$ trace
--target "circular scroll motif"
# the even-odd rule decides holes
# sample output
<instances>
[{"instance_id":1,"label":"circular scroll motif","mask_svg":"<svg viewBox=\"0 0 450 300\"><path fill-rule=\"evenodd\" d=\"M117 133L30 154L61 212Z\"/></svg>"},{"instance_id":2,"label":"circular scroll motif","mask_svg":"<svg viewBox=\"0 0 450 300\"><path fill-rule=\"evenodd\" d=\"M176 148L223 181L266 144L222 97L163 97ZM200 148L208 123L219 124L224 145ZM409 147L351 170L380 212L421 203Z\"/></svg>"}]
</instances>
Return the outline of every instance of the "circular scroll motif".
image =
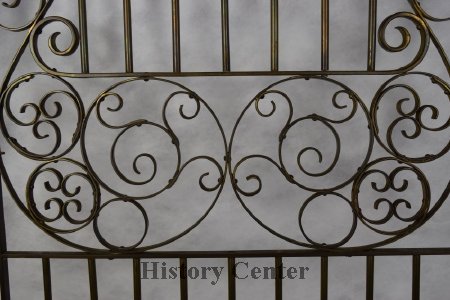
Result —
<instances>
[{"instance_id":1,"label":"circular scroll motif","mask_svg":"<svg viewBox=\"0 0 450 300\"><path fill-rule=\"evenodd\" d=\"M430 207L430 187L427 179L420 169L411 164L398 161L394 158L380 158L368 164L364 170L355 180L353 186L352 197L353 205L359 219L370 229L380 234L386 235L401 236L407 233L421 225L425 219ZM420 184L422 194L419 201L420 207L408 217L400 214L398 209L402 205L409 210L413 209L410 201L400 198L393 200L388 199L381 195L373 203L373 208L380 211L383 206L388 208L386 214L380 218L375 219L368 217L366 212L361 207L360 190L363 183L369 180L370 177L375 176L381 177L384 182L380 184L375 181L371 181L371 188L378 193L382 194L391 190L398 193L404 193L412 183L409 180L403 179L400 185L396 179L402 173L410 173L414 174ZM386 224L394 218L401 222L407 224L406 227L398 229L384 229L380 226ZM375 168L382 163L386 162L397 165L390 173Z\"/></svg>"},{"instance_id":2,"label":"circular scroll motif","mask_svg":"<svg viewBox=\"0 0 450 300\"><path fill-rule=\"evenodd\" d=\"M337 191L350 184L362 171L369 160L372 151L374 138L369 116L369 112L365 105L355 92L343 84L332 79L320 77L308 77L296 76L276 82L259 93L244 109L234 127L230 142L229 151L231 155L230 166L230 175L233 188L237 197L250 216L260 225L273 234L287 241L297 245L313 248L335 248L346 244L355 233L357 222L357 218L350 200ZM253 197L261 193L263 182L260 175L251 173L242 180L238 180L240 167L252 160L266 162L275 167L288 182L296 186L303 192L313 192L301 204L297 222L300 230L306 241L292 238L275 230L254 213L246 203L245 197ZM287 104L288 116L279 133L278 138L278 157L276 158L263 154L257 153L244 156L233 163L234 153L232 152L240 123L253 107L259 117L267 119L274 117L278 102L268 99L271 95L276 95L279 102L283 101ZM317 242L306 233L303 222L303 217L307 214L306 209L310 203L316 200L319 196L334 197L344 201L350 208L349 218L351 222L350 227L342 239L331 243ZM296 178L288 171L294 166L304 175L319 179L335 170L342 154L341 147L341 140L339 132L347 122L353 122L359 110L358 118L365 119L366 123L361 126L361 130L368 130L367 138L367 148L362 150L361 161L359 167L355 166L355 171L344 178L339 178L339 182L331 184L325 182L319 187L309 186L300 179ZM315 81L332 88L336 91L331 92L329 103L338 113L329 117L314 113L295 118L293 102L290 95L282 84L286 82L299 80ZM335 148L331 158L325 167L325 154L315 145L306 146L296 150L297 155L295 161L287 160L283 154L283 149L290 138L289 134L293 127L312 124L318 124L328 131ZM318 164L322 169L318 171L309 169L304 164L304 157L308 153L316 156ZM263 109L261 104L264 100L268 105ZM244 187L244 184L252 187Z\"/></svg>"},{"instance_id":3,"label":"circular scroll motif","mask_svg":"<svg viewBox=\"0 0 450 300\"><path fill-rule=\"evenodd\" d=\"M37 224L45 229L55 233L62 233L66 234L75 232L86 226L95 218L100 205L100 190L98 185L92 177L87 172L86 168L81 164L75 160L64 158L42 164L31 173L27 185L27 206L33 218ZM36 187L36 182L41 178L45 178L44 187L47 192L56 195L47 199L44 204L44 210L49 211L54 210L52 207L56 208L56 213L51 216L47 215L37 205L37 201L34 191ZM85 207L85 198L80 198L82 189L81 185L71 186L71 182L76 178L80 179L89 185L90 191L87 193L92 195L90 210ZM65 175L59 166L69 164L82 171L75 171ZM50 224L57 223L66 226L58 227ZM84 217L75 216L84 212ZM71 207L75 209L76 213L71 212Z\"/></svg>"}]
</instances>

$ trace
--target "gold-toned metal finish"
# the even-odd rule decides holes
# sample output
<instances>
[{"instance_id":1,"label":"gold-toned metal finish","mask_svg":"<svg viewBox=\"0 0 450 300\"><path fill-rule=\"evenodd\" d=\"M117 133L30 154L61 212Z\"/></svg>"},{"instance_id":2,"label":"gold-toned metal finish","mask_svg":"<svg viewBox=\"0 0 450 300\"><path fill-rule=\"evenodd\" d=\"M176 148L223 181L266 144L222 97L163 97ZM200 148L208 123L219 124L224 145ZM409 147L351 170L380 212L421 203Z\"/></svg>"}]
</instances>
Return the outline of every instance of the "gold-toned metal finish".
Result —
<instances>
[{"instance_id":1,"label":"gold-toned metal finish","mask_svg":"<svg viewBox=\"0 0 450 300\"><path fill-rule=\"evenodd\" d=\"M172 36L173 58L173 72L176 73L180 73L181 71L181 56L180 33L180 11L179 0L172 0Z\"/></svg>"},{"instance_id":2,"label":"gold-toned metal finish","mask_svg":"<svg viewBox=\"0 0 450 300\"><path fill-rule=\"evenodd\" d=\"M321 61L321 70L324 71L328 71L329 69L329 22L330 24L329 17L329 0L322 0L321 4L322 12L321 35L322 33L321 42L321 54L322 52Z\"/></svg>"},{"instance_id":3,"label":"gold-toned metal finish","mask_svg":"<svg viewBox=\"0 0 450 300\"><path fill-rule=\"evenodd\" d=\"M323 300L328 298L328 257L366 256L366 299L373 300L375 256L412 256L412 296L416 300L420 297L420 258L424 255L450 255L450 248L379 249L409 235L428 221L450 196L450 180L440 194L421 165L441 160L450 151L450 139L446 134L450 126L450 119L445 114L450 103L450 86L446 80L428 72L414 70L426 57L430 45L435 46L446 70L450 75L450 60L429 23L449 21L450 18L436 18L423 9L417 0L409 0L412 10L396 12L387 16L380 16L377 0L368 0L367 67L355 70L335 70L330 63L330 0L321 0L321 22L320 65L310 70L280 70L280 0L270 0L270 58L270 69L233 71L230 47L230 19L229 0L220 0L222 69L211 71L184 71L181 67L180 19L183 14L178 0L171 1L172 37L172 71L158 72L150 70L134 72L132 0L123 0L123 34L124 68L111 72L93 69L89 57L88 20L89 1L78 0L78 25L63 16L47 16L53 0L40 0L33 19L16 26L0 24L0 28L14 32L24 32L24 38L3 79L0 96L0 130L3 138L0 156L0 176L12 199L28 219L46 234L79 252L63 252L11 251L7 249L2 196L0 200L0 282L2 299L10 300L8 260L15 258L41 259L42 263L44 298L52 299L50 260L55 259L79 259L87 261L91 299L98 299L96 260L101 259L127 259L132 263L134 299L142 299L140 261L144 258L177 258L181 270L179 286L181 300L188 300L187 262L189 258L226 258L228 265L228 300L237 299L235 269L236 259L244 257L273 257L277 272L275 280L275 299L283 299L283 257L317 257L321 259L320 293ZM219 199L225 184L229 184L242 207L256 223L278 238L305 249L230 251L155 251L187 235L207 217ZM151 226L145 202L169 192L186 175L193 176L188 167L202 161L205 169L198 175L196 188L210 199L202 214L183 230L157 243L149 238ZM165 77L210 76L284 76L259 92L243 107L228 137L218 116L205 100L193 90ZM300 235L293 237L277 230L254 212L246 201L263 194L267 177L243 165L253 161L271 166L285 182L308 194L299 206L297 224ZM304 220L310 204L324 198L337 200L348 209L349 231L334 241L318 241L308 234ZM118 154L121 141L136 133L157 131L170 142L173 170L160 187L146 190L165 166L151 151L133 152L128 163ZM111 242L102 233L100 223L109 205L128 205L139 213L143 234L136 242L125 246ZM242 130L253 130L244 124L249 115L269 123L280 110L285 117L273 141L277 155L269 156L257 150L239 157ZM204 140L220 146L218 157L200 153L189 158L184 151L184 139L171 123L174 115L187 124L201 115L212 120L208 130L216 133L215 139L204 136ZM127 87L139 88L150 85L171 87L161 102L158 120L139 118L120 123L119 113L133 107L133 97L123 91ZM328 132L331 148L323 152L318 145L302 145L292 163L284 152L292 138L291 133L298 127L304 128L314 123ZM351 157L358 167L336 177L341 181L330 183L325 179L342 165L346 142L341 130L346 126L362 130L359 158ZM374 94L371 101L363 101L353 88L332 75L389 75ZM120 184L111 184L99 170L90 150L90 135L93 123L112 136L109 145L94 145ZM120 78L91 101L83 100L71 78L116 78ZM323 110L309 113L295 107L305 99L294 92L311 83L332 91L328 97L320 94ZM10 152L36 165L26 176L23 196L10 174L6 161ZM377 55L405 52L414 41L416 45L411 61L395 69L382 69L377 66ZM413 146L423 134L440 134L448 138L439 138L434 151L412 153ZM15 76L16 68L28 47L40 71ZM51 65L46 52L63 60L67 57L80 56L76 71L68 71ZM49 85L44 95L29 93L26 104L16 100L19 88L24 96L28 87L43 81ZM363 244L351 244L359 225L374 233L379 239ZM400 21L411 23L415 27L396 26L401 42L392 45L387 33ZM91 233L98 246L71 239L81 229ZM63 49L57 40L61 33L50 30L52 24L61 25L69 36ZM416 199L388 199L385 193L405 193L411 189ZM443 97L443 107L438 106L422 94L429 88L435 88L433 99ZM317 156L317 170L304 163L308 155ZM16 1L4 1L2 9L14 9L23 3ZM38 149L28 146L29 140L44 141L46 146ZM407 98L391 99L395 91L407 94ZM409 144L407 151L399 141L399 136ZM371 200L368 191L383 195ZM84 183L74 187L68 183L73 180ZM398 226L394 229L386 226L391 220ZM410 209L410 215L403 215L402 208ZM143 163L152 171L142 172ZM417 80L425 86L415 86L413 78ZM48 33L47 46L41 41ZM303 180L297 173L316 182ZM61 126L68 122L73 122L72 126ZM375 147L383 153L375 155ZM50 198L42 200L42 192ZM374 218L370 208L380 217ZM123 186L133 187L132 193ZM50 207L56 214L48 214ZM412 125L405 130L404 123ZM185 104L194 109L187 111Z\"/></svg>"},{"instance_id":4,"label":"gold-toned metal finish","mask_svg":"<svg viewBox=\"0 0 450 300\"><path fill-rule=\"evenodd\" d=\"M279 28L278 14L279 16L278 7L278 0L271 0L271 71L278 71L279 67Z\"/></svg>"},{"instance_id":5,"label":"gold-toned metal finish","mask_svg":"<svg viewBox=\"0 0 450 300\"><path fill-rule=\"evenodd\" d=\"M82 73L89 73L89 53L88 38L87 19L86 0L78 0L79 12L79 18L80 38L81 36L80 45L81 65L81 69Z\"/></svg>"},{"instance_id":6,"label":"gold-toned metal finish","mask_svg":"<svg viewBox=\"0 0 450 300\"><path fill-rule=\"evenodd\" d=\"M377 16L377 0L369 0L369 16L368 18L369 22L368 26L369 30L368 35L368 53L367 70L370 71L375 71L376 59L376 38Z\"/></svg>"},{"instance_id":7,"label":"gold-toned metal finish","mask_svg":"<svg viewBox=\"0 0 450 300\"><path fill-rule=\"evenodd\" d=\"M133 71L133 54L132 35L132 31L131 8L131 0L123 0L124 27L124 34L125 56L125 69L127 73L132 73Z\"/></svg>"},{"instance_id":8,"label":"gold-toned metal finish","mask_svg":"<svg viewBox=\"0 0 450 300\"><path fill-rule=\"evenodd\" d=\"M228 73L231 69L230 56L230 32L229 25L229 7L228 0L221 0L221 4L222 38L222 51L223 71Z\"/></svg>"}]
</instances>

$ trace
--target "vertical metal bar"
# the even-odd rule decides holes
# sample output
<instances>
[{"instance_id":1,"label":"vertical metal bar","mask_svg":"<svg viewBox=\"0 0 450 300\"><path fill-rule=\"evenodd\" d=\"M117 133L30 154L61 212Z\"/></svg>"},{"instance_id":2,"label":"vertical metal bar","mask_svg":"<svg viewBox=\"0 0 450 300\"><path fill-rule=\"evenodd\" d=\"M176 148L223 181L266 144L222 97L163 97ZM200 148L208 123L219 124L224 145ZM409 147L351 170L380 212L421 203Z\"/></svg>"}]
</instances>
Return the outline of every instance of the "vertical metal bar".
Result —
<instances>
[{"instance_id":1,"label":"vertical metal bar","mask_svg":"<svg viewBox=\"0 0 450 300\"><path fill-rule=\"evenodd\" d=\"M89 67L88 40L87 19L86 4L86 0L78 0L79 19L80 39L80 47L81 63L81 67L82 73L89 73Z\"/></svg>"},{"instance_id":2,"label":"vertical metal bar","mask_svg":"<svg viewBox=\"0 0 450 300\"><path fill-rule=\"evenodd\" d=\"M9 276L8 263L7 258L1 256L0 265L0 279L1 299L10 300L10 293ZM2 184L1 175L0 178L0 255L3 255L7 250L6 233L4 215L3 197Z\"/></svg>"},{"instance_id":3,"label":"vertical metal bar","mask_svg":"<svg viewBox=\"0 0 450 300\"><path fill-rule=\"evenodd\" d=\"M221 3L221 7L222 29L222 49L223 67L223 72L230 71L230 48L229 27L229 9L228 0L222 0Z\"/></svg>"},{"instance_id":4,"label":"vertical metal bar","mask_svg":"<svg viewBox=\"0 0 450 300\"><path fill-rule=\"evenodd\" d=\"M280 256L276 256L275 259L276 276L275 279L275 299L278 300L282 300L282 276L283 278L282 269L282 257Z\"/></svg>"},{"instance_id":5,"label":"vertical metal bar","mask_svg":"<svg viewBox=\"0 0 450 300\"><path fill-rule=\"evenodd\" d=\"M236 281L235 274L235 258L233 257L229 257L228 260L228 299L231 300L236 300L236 284L235 279Z\"/></svg>"},{"instance_id":6,"label":"vertical metal bar","mask_svg":"<svg viewBox=\"0 0 450 300\"><path fill-rule=\"evenodd\" d=\"M179 262L180 266L180 292L181 300L188 300L188 290L187 271L187 260L184 256L182 259L181 257Z\"/></svg>"},{"instance_id":7,"label":"vertical metal bar","mask_svg":"<svg viewBox=\"0 0 450 300\"><path fill-rule=\"evenodd\" d=\"M51 300L52 298L51 278L50 261L50 259L48 258L42 258L43 274L43 279L44 295L44 299L47 300Z\"/></svg>"},{"instance_id":8,"label":"vertical metal bar","mask_svg":"<svg viewBox=\"0 0 450 300\"><path fill-rule=\"evenodd\" d=\"M369 71L373 71L375 70L376 60L376 39L377 17L377 0L369 0L369 13L368 36L368 47L367 66L367 70Z\"/></svg>"},{"instance_id":9,"label":"vertical metal bar","mask_svg":"<svg viewBox=\"0 0 450 300\"><path fill-rule=\"evenodd\" d=\"M131 9L131 5L130 0L123 0L124 22L124 33L125 55L125 64L126 72L128 73L132 73L133 71L133 58L132 35L132 30Z\"/></svg>"},{"instance_id":10,"label":"vertical metal bar","mask_svg":"<svg viewBox=\"0 0 450 300\"><path fill-rule=\"evenodd\" d=\"M1 259L0 266L0 283L1 295L1 299L10 300L10 295L9 276L8 263L7 259L2 257Z\"/></svg>"},{"instance_id":11,"label":"vertical metal bar","mask_svg":"<svg viewBox=\"0 0 450 300\"><path fill-rule=\"evenodd\" d=\"M98 299L97 280L96 267L96 263L94 258L88 258L88 266L89 276L90 294L91 300L96 300Z\"/></svg>"},{"instance_id":12,"label":"vertical metal bar","mask_svg":"<svg viewBox=\"0 0 450 300\"><path fill-rule=\"evenodd\" d=\"M319 299L323 300L327 300L328 298L328 257L322 256L321 259L321 298Z\"/></svg>"},{"instance_id":13,"label":"vertical metal bar","mask_svg":"<svg viewBox=\"0 0 450 300\"><path fill-rule=\"evenodd\" d=\"M321 4L322 11L321 22L322 20L321 27L321 31L322 35L321 40L321 48L322 58L321 56L322 71L325 71L329 69L329 0L322 0L322 6Z\"/></svg>"},{"instance_id":14,"label":"vertical metal bar","mask_svg":"<svg viewBox=\"0 0 450 300\"><path fill-rule=\"evenodd\" d=\"M133 261L133 274L134 294L134 300L141 300L141 277L140 259L138 258L134 258Z\"/></svg>"},{"instance_id":15,"label":"vertical metal bar","mask_svg":"<svg viewBox=\"0 0 450 300\"><path fill-rule=\"evenodd\" d=\"M279 63L278 64L279 56L278 52L279 48L279 35L278 8L278 0L271 0L271 70L274 71L278 71L278 67Z\"/></svg>"},{"instance_id":16,"label":"vertical metal bar","mask_svg":"<svg viewBox=\"0 0 450 300\"><path fill-rule=\"evenodd\" d=\"M366 300L373 300L374 290L374 256L367 256L366 265Z\"/></svg>"},{"instance_id":17,"label":"vertical metal bar","mask_svg":"<svg viewBox=\"0 0 450 300\"><path fill-rule=\"evenodd\" d=\"M180 17L179 0L172 0L172 28L173 50L173 71L176 72L180 72L181 70L181 65L180 42Z\"/></svg>"},{"instance_id":18,"label":"vertical metal bar","mask_svg":"<svg viewBox=\"0 0 450 300\"><path fill-rule=\"evenodd\" d=\"M419 300L420 298L420 266L421 264L420 259L420 255L413 255L412 264L412 299L415 300Z\"/></svg>"}]
</instances>

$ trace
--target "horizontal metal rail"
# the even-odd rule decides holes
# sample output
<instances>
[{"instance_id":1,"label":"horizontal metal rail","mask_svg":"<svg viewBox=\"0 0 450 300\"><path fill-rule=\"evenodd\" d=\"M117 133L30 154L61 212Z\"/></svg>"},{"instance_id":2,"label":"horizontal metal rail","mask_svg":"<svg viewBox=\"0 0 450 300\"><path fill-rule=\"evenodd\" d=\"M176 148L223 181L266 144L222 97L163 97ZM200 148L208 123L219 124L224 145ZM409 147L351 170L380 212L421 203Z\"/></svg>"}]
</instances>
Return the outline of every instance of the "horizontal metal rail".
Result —
<instances>
[{"instance_id":1,"label":"horizontal metal rail","mask_svg":"<svg viewBox=\"0 0 450 300\"><path fill-rule=\"evenodd\" d=\"M243 257L247 258L260 257L331 257L386 256L408 256L419 255L423 256L432 255L450 255L450 248L385 248L364 250L342 249L337 249L332 251L322 250L252 250L230 251L156 251L131 253L113 253L109 252L101 253L76 252L26 251L8 251L2 254L2 258L47 258L70 259L83 259L87 258L106 259L121 259L144 258L217 258L236 258Z\"/></svg>"}]
</instances>

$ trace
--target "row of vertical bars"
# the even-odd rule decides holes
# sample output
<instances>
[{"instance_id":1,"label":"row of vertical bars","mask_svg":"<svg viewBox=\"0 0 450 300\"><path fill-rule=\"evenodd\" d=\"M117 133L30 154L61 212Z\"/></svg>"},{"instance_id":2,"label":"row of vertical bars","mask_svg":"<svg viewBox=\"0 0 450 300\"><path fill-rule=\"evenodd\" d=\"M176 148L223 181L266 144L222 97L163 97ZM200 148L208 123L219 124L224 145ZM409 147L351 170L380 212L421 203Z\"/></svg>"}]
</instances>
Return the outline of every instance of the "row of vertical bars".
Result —
<instances>
[{"instance_id":1,"label":"row of vertical bars","mask_svg":"<svg viewBox=\"0 0 450 300\"><path fill-rule=\"evenodd\" d=\"M329 0L321 0L321 71L329 71L330 9ZM124 40L125 62L125 70L128 74L133 72L133 58L132 25L131 0L123 0ZM271 20L270 24L271 38L271 71L275 72L279 70L279 17L278 0L270 0L270 16ZM181 73L181 54L180 31L180 5L179 0L172 0L172 25L173 73ZM369 0L367 67L367 71L375 71L376 41L377 15L377 0ZM82 73L89 73L88 33L86 4L86 0L78 0L80 39L80 45L81 65ZM221 0L221 17L222 39L222 68L225 73L231 71L230 55L230 36L229 13L229 0Z\"/></svg>"},{"instance_id":2,"label":"row of vertical bars","mask_svg":"<svg viewBox=\"0 0 450 300\"><path fill-rule=\"evenodd\" d=\"M420 255L412 255L412 300L420 300L420 263L421 265ZM375 260L374 256L366 256L366 300L374 300L374 272ZM51 273L50 258L42 258L44 300L52 300ZM236 300L236 262L235 257L228 257L228 300ZM275 300L283 300L283 276L282 272L283 260L282 256L275 256L274 263L276 272L275 281ZM188 278L187 274L188 264L186 257L179 258L180 276L180 300L188 300ZM321 263L320 288L320 300L328 300L328 256L321 256ZM141 267L139 258L133 258L133 280L134 300L142 300L141 287ZM88 263L89 279L91 300L98 300L97 277L95 258L88 258Z\"/></svg>"}]
</instances>

